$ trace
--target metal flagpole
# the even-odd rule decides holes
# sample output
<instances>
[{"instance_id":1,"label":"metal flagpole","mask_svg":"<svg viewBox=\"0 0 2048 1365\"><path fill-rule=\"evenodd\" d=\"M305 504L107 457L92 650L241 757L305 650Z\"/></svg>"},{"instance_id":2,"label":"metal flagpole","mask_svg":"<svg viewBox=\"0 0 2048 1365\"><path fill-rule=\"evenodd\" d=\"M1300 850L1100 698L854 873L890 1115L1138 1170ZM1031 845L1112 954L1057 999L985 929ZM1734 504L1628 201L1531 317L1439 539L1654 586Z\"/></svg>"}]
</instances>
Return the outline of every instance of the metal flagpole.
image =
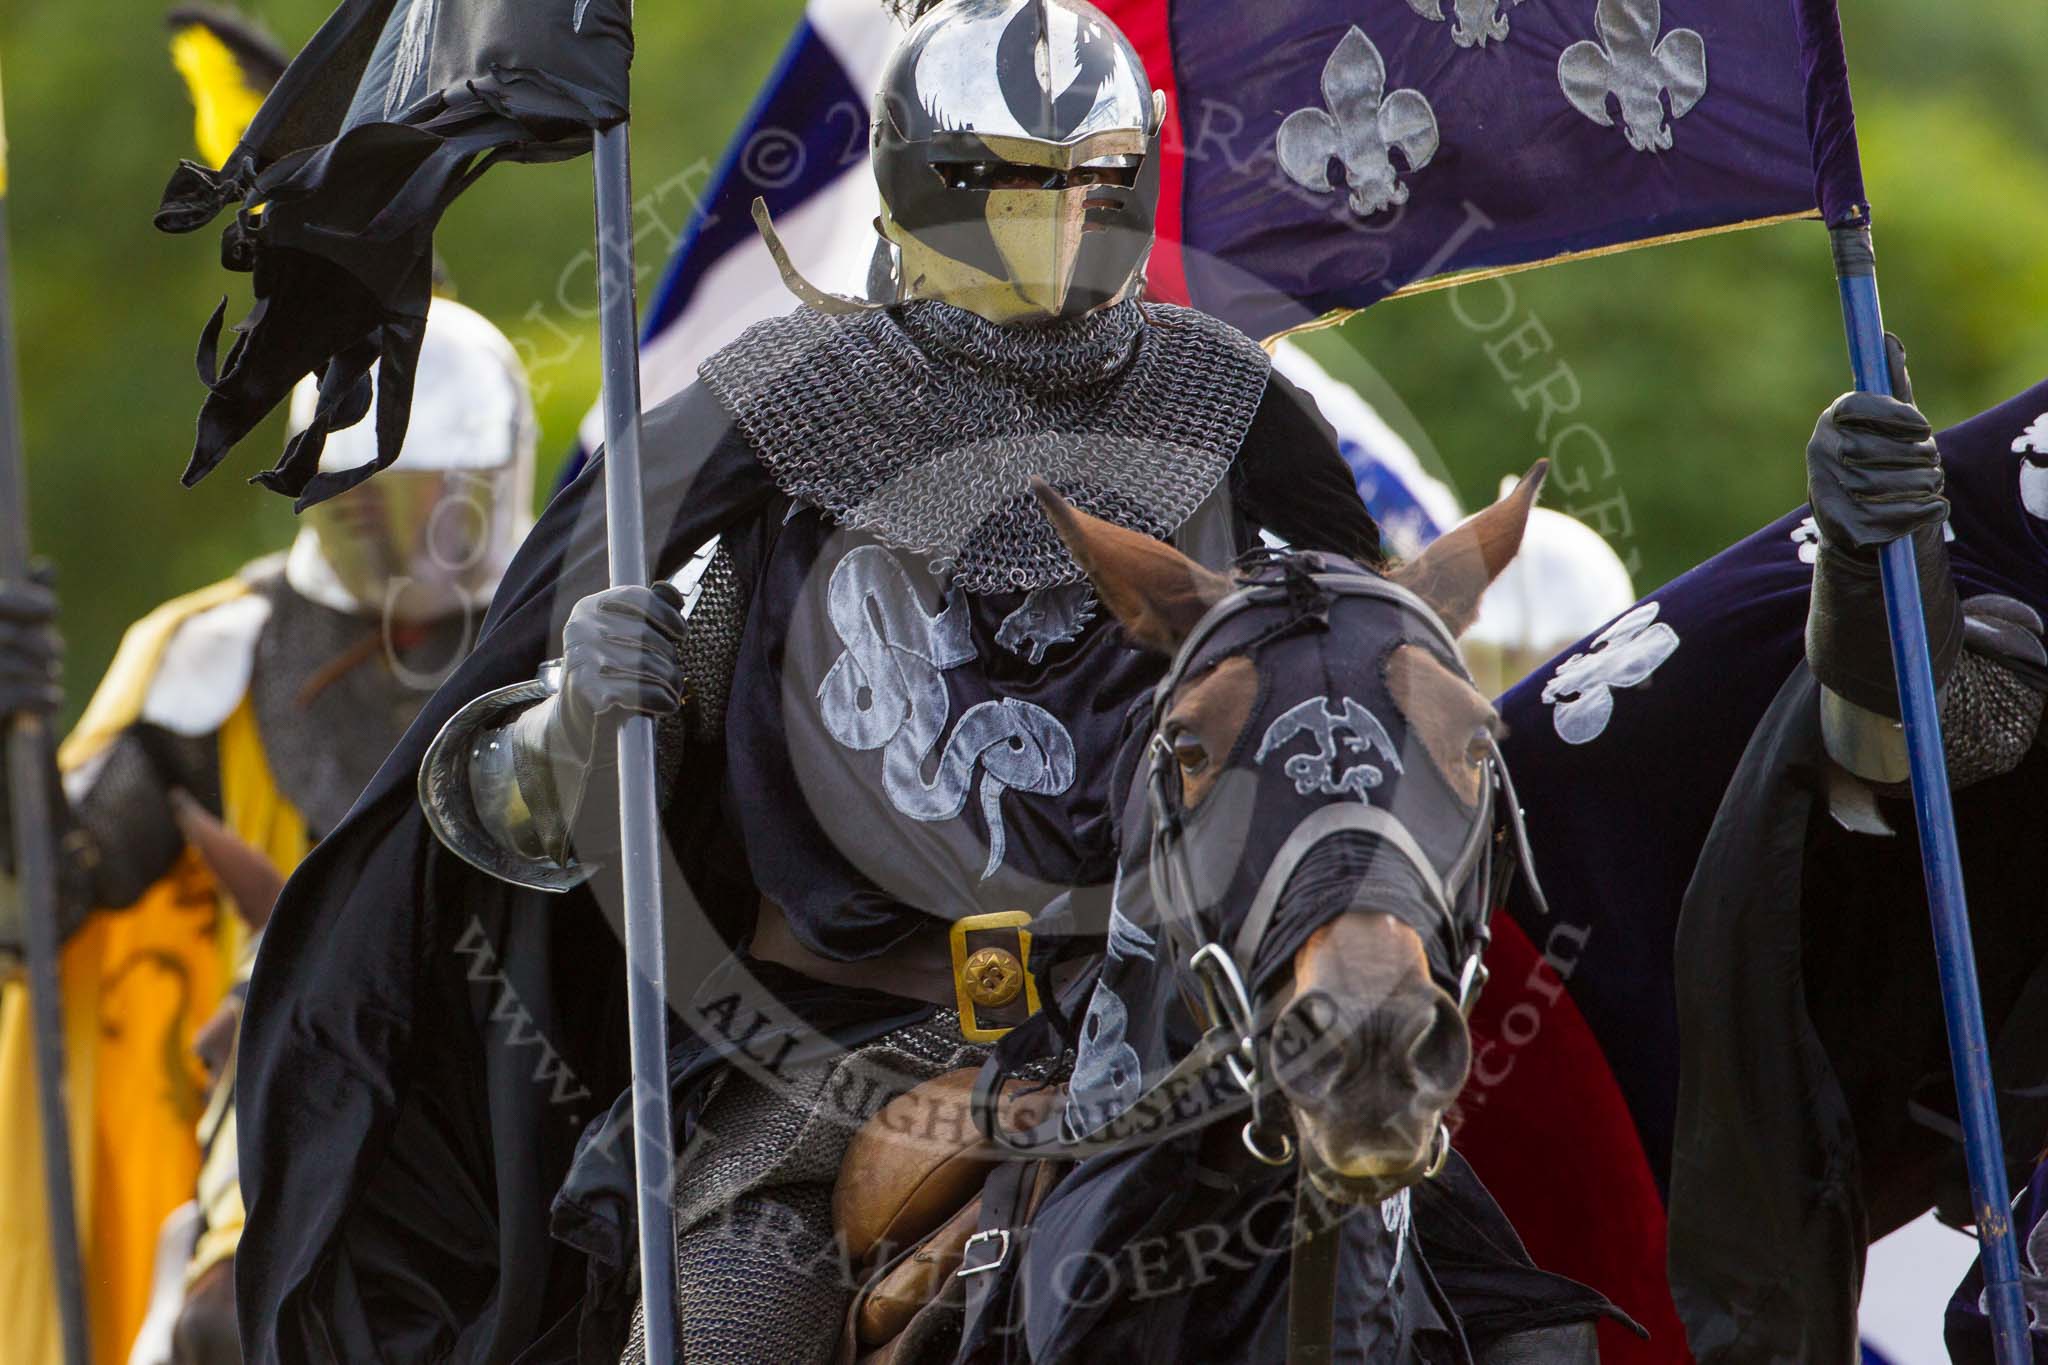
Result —
<instances>
[{"instance_id":1,"label":"metal flagpole","mask_svg":"<svg viewBox=\"0 0 2048 1365\"><path fill-rule=\"evenodd\" d=\"M62 1009L59 991L59 954L54 827L49 802L50 737L40 716L16 714L6 731L6 777L10 802L16 887L25 933L26 968L39 1099L41 1143L59 1315L67 1365L86 1365L89 1359L82 1262L77 1224L65 1088ZM0 115L0 576L23 582L29 571L25 465L11 299L11 254L6 224L6 159L4 115Z\"/></svg>"},{"instance_id":2,"label":"metal flagpole","mask_svg":"<svg viewBox=\"0 0 2048 1365\"><path fill-rule=\"evenodd\" d=\"M1913 797L1976 1224L1985 1276L1986 1303L1998 1365L2024 1365L2032 1359L2016 1249L2010 1226L2010 1200L1998 1114L1945 758L1925 617L1911 537L1885 545L1881 560L1883 586L1909 759ZM1861 391L1892 394L1870 232L1866 225L1830 229L1855 382Z\"/></svg>"},{"instance_id":3,"label":"metal flagpole","mask_svg":"<svg viewBox=\"0 0 2048 1365\"><path fill-rule=\"evenodd\" d=\"M641 1280L648 1365L670 1365L675 1359L675 1259L672 1205L671 1103L668 1083L664 932L659 858L654 721L635 715L622 727L618 739L621 871L626 945ZM645 585L650 581L642 499L640 393L628 123L623 121L594 135L594 164L605 443L604 459L608 557L612 585Z\"/></svg>"}]
</instances>

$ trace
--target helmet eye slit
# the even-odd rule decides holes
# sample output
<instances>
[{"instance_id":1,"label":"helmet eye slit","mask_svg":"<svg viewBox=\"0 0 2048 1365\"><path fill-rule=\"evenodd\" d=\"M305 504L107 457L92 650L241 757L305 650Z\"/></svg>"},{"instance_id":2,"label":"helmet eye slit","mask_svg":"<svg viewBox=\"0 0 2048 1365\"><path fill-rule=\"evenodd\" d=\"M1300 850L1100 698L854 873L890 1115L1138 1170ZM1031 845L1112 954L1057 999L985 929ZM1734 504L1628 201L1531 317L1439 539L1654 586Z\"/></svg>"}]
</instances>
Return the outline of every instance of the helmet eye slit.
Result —
<instances>
[{"instance_id":1,"label":"helmet eye slit","mask_svg":"<svg viewBox=\"0 0 2048 1365\"><path fill-rule=\"evenodd\" d=\"M1127 188L1135 183L1135 168L1117 165L1086 165L1070 171L1018 163L981 161L933 162L933 171L947 190L980 192L1031 190L1053 191L1100 186Z\"/></svg>"}]
</instances>

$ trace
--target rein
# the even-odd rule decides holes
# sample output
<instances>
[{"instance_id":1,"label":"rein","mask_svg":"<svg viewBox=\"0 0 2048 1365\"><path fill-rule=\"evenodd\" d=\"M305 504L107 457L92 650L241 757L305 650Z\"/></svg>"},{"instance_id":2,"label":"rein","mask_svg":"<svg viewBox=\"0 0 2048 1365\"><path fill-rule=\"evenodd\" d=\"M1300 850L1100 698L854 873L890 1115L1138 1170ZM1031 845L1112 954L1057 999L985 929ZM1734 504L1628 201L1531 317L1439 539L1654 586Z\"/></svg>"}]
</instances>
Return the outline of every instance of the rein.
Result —
<instances>
[{"instance_id":1,"label":"rein","mask_svg":"<svg viewBox=\"0 0 2048 1365\"><path fill-rule=\"evenodd\" d=\"M1439 873L1409 827L1389 808L1341 797L1306 816L1280 843L1236 932L1226 933L1218 906L1206 906L1189 852L1190 825L1200 815L1182 806L1176 759L1162 729L1175 694L1201 653L1223 627L1247 612L1292 604L1296 610L1245 647L1251 654L1347 598L1386 603L1420 624L1453 661L1458 657L1454 638L1428 603L1394 582L1363 572L1304 572L1290 566L1284 578L1251 581L1214 604L1191 630L1154 692L1144 782L1150 824L1148 870L1164 947L1171 955L1203 1032L1195 1048L1116 1116L1086 1135L1069 1135L1064 1107L1021 1132L998 1123L996 1098L1003 1075L993 1061L984 1068L973 1093L977 1123L997 1149L1015 1158L1079 1160L1126 1149L1175 1129L1189 1130L1250 1111L1239 1136L1248 1153L1267 1166L1286 1166L1296 1156L1291 1136L1265 1120L1262 1103L1272 1095L1271 1030L1262 1024L1246 983L1289 881L1311 850L1335 833L1365 833L1403 859L1416 876L1433 926L1451 949L1451 962L1441 972L1432 950L1431 969L1467 1019L1488 979L1484 961L1494 910L1505 899L1515 872L1532 866L1519 804L1498 745L1489 734L1483 761L1487 770L1470 830L1450 867ZM1315 1231L1296 1247L1288 1332L1291 1363L1329 1359L1339 1223ZM1448 1128L1440 1122L1424 1179L1439 1174L1451 1151ZM1296 1207L1307 1208L1307 1176L1300 1175ZM1539 911L1547 912L1532 876L1529 885Z\"/></svg>"}]
</instances>

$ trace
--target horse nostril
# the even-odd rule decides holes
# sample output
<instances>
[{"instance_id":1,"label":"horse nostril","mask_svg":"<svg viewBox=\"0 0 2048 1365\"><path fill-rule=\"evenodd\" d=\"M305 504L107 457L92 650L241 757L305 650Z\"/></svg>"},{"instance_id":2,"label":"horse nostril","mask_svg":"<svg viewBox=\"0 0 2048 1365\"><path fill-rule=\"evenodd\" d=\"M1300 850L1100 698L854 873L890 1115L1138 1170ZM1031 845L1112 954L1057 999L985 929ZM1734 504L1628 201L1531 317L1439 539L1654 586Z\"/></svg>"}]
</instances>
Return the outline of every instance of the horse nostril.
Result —
<instances>
[{"instance_id":1,"label":"horse nostril","mask_svg":"<svg viewBox=\"0 0 2048 1365\"><path fill-rule=\"evenodd\" d=\"M1433 988L1427 997L1411 991L1361 1009L1321 991L1308 991L1289 1004L1276 1021L1271 1040L1276 1077L1284 1093L1296 1104L1367 1126L1405 1122L1407 1117L1442 1108L1462 1086L1470 1062L1470 1040L1463 1017L1447 995Z\"/></svg>"},{"instance_id":2,"label":"horse nostril","mask_svg":"<svg viewBox=\"0 0 2048 1365\"><path fill-rule=\"evenodd\" d=\"M1410 1045L1409 1057L1419 1089L1442 1096L1454 1095L1462 1086L1470 1063L1470 1039L1466 1022L1454 1002L1439 990L1429 1015Z\"/></svg>"}]
</instances>

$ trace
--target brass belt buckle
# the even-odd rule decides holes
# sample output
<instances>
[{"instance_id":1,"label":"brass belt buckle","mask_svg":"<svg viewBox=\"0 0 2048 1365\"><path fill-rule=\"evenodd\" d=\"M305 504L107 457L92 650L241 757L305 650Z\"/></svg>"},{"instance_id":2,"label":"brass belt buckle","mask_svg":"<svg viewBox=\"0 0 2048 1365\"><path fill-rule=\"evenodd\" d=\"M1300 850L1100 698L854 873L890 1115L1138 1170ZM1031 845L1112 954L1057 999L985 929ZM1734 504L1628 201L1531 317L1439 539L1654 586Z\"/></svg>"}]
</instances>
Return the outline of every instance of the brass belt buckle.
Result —
<instances>
[{"instance_id":1,"label":"brass belt buckle","mask_svg":"<svg viewBox=\"0 0 2048 1365\"><path fill-rule=\"evenodd\" d=\"M1030 915L1020 910L970 915L954 922L950 931L951 956L962 1037L971 1042L993 1043L1038 1012L1040 1004L1036 983L1029 970Z\"/></svg>"}]
</instances>

